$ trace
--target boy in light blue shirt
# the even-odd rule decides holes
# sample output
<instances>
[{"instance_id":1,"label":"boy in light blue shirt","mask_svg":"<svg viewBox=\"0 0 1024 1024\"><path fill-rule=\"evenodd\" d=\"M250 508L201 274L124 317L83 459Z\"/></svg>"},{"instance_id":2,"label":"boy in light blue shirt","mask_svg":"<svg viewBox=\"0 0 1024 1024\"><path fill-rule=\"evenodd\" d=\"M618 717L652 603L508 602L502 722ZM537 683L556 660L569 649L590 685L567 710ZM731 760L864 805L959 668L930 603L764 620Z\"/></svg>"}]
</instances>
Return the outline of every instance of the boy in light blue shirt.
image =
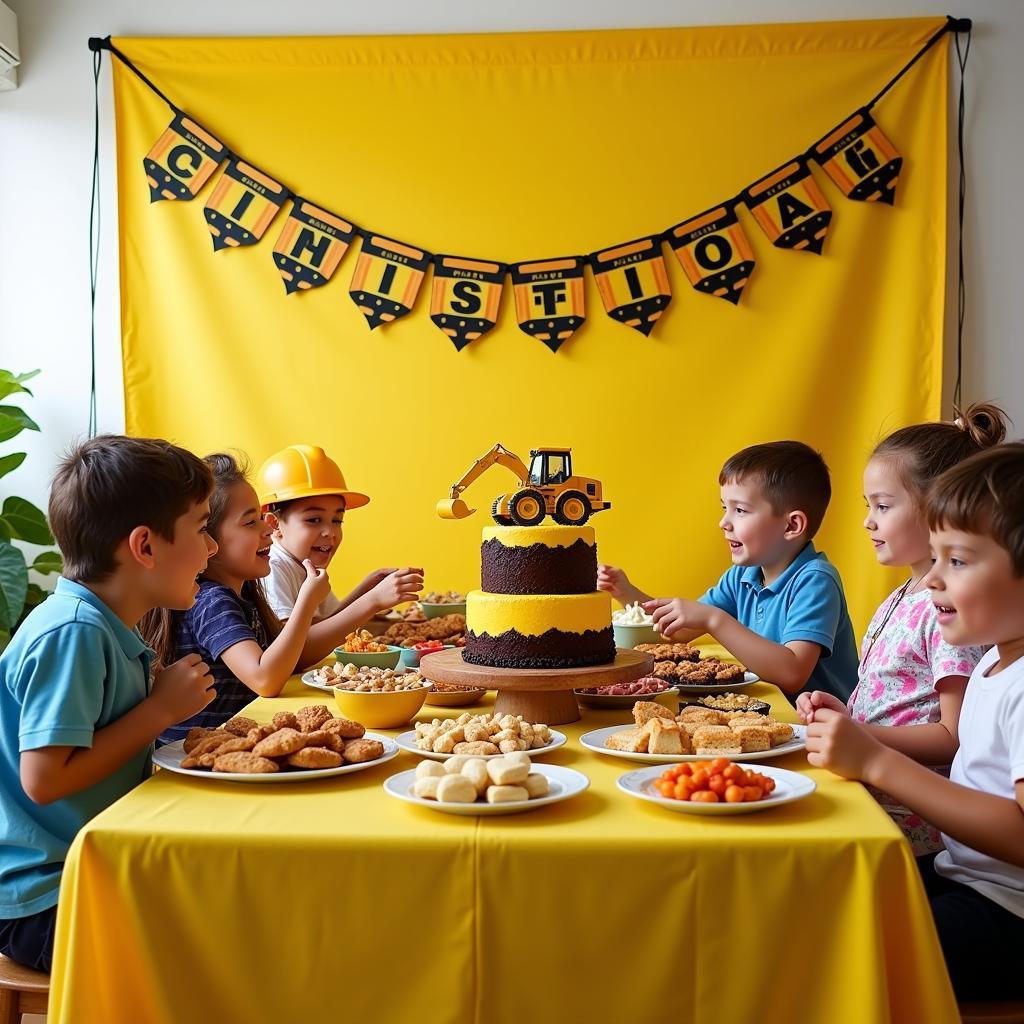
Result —
<instances>
[{"instance_id":1,"label":"boy in light blue shirt","mask_svg":"<svg viewBox=\"0 0 1024 1024\"><path fill-rule=\"evenodd\" d=\"M207 466L193 455L164 441L103 435L80 444L59 465L51 490L48 519L65 561L55 592L24 620L0 658L0 952L21 963L47 972L50 968L60 879L67 851L79 828L149 775L152 742L167 726L201 710L212 698L208 668L197 655L187 656L150 680L150 652L135 625L153 607L189 608L197 591L196 579L216 546L205 531L212 480Z\"/></svg>"},{"instance_id":2,"label":"boy in light blue shirt","mask_svg":"<svg viewBox=\"0 0 1024 1024\"><path fill-rule=\"evenodd\" d=\"M822 523L831 495L829 472L820 454L799 441L783 441L750 446L726 461L719 476L723 513L720 523L734 564L698 601L675 598L653 599L630 583L623 570L610 566L599 567L598 586L623 603L641 601L664 637L685 643L707 632L754 672L780 687L793 702L800 691L822 689L846 702L857 681L858 658L855 639L839 574L823 553L816 551L811 540Z\"/></svg>"}]
</instances>

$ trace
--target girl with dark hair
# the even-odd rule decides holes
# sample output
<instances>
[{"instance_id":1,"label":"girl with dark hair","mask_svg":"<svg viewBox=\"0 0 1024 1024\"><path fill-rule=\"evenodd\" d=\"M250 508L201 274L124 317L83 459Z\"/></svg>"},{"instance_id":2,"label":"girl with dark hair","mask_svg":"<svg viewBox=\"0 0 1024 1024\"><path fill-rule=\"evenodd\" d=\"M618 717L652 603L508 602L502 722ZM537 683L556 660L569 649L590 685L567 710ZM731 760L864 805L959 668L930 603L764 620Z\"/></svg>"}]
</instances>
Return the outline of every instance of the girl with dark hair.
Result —
<instances>
[{"instance_id":1,"label":"girl with dark hair","mask_svg":"<svg viewBox=\"0 0 1024 1024\"><path fill-rule=\"evenodd\" d=\"M162 733L159 743L182 740L193 727L215 728L239 713L256 695L276 697L297 667L316 608L329 592L328 574L305 560L306 575L290 617L283 626L268 606L261 582L270 572L271 525L264 521L256 494L246 477L246 467L229 454L216 453L204 460L213 472L215 481L207 530L219 546L199 580L200 592L188 612L155 611L143 626L144 637L156 651L158 664L167 664L195 652L209 665L217 696L202 712Z\"/></svg>"},{"instance_id":2,"label":"girl with dark hair","mask_svg":"<svg viewBox=\"0 0 1024 1024\"><path fill-rule=\"evenodd\" d=\"M816 709L826 707L846 714L866 726L882 742L923 764L947 770L958 748L958 722L968 678L985 651L980 646L955 647L943 640L934 606L924 580L932 566L925 498L930 483L949 468L1005 439L1006 423L1001 409L989 404L974 404L953 421L916 424L896 431L877 444L864 471L864 493L868 511L864 522L880 565L907 567L909 578L886 598L874 615L862 643L857 685L847 705L820 690L801 695L796 706L805 723L813 722ZM932 854L943 848L938 829L882 791L872 793L901 828L917 856Z\"/></svg>"}]
</instances>

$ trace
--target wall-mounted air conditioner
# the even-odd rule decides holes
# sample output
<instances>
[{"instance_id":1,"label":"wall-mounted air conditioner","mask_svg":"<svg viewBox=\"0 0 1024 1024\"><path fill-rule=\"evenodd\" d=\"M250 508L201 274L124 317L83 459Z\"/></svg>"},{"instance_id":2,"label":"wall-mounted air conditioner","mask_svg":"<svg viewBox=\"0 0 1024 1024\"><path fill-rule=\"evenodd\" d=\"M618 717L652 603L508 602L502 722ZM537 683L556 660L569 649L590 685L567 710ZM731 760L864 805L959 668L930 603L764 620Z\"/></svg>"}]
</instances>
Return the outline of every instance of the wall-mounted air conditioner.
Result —
<instances>
[{"instance_id":1,"label":"wall-mounted air conditioner","mask_svg":"<svg viewBox=\"0 0 1024 1024\"><path fill-rule=\"evenodd\" d=\"M0 0L0 91L17 89L17 68L20 63L20 52L17 29L17 19L15 13L4 3Z\"/></svg>"}]
</instances>

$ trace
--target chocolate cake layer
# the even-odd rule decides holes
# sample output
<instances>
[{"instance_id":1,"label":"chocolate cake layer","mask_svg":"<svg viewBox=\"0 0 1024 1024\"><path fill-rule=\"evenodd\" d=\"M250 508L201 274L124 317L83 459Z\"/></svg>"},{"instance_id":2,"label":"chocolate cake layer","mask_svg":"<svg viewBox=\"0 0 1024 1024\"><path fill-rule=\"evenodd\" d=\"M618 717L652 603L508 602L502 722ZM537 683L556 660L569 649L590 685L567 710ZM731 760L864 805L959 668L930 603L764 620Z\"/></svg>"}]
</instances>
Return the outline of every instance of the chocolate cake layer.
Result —
<instances>
[{"instance_id":1,"label":"chocolate cake layer","mask_svg":"<svg viewBox=\"0 0 1024 1024\"><path fill-rule=\"evenodd\" d=\"M599 631L590 630L580 633L551 629L538 636L526 636L513 629L494 637L486 633L478 634L468 631L462 660L470 663L505 668L567 668L605 664L614 661L616 654L613 631L610 626Z\"/></svg>"},{"instance_id":2,"label":"chocolate cake layer","mask_svg":"<svg viewBox=\"0 0 1024 1024\"><path fill-rule=\"evenodd\" d=\"M596 590L597 568L596 546L579 540L568 546L550 546L543 544L524 546L505 546L499 540L485 540L481 546L481 589L487 593L520 595L537 594L555 594L568 595L590 593Z\"/></svg>"}]
</instances>

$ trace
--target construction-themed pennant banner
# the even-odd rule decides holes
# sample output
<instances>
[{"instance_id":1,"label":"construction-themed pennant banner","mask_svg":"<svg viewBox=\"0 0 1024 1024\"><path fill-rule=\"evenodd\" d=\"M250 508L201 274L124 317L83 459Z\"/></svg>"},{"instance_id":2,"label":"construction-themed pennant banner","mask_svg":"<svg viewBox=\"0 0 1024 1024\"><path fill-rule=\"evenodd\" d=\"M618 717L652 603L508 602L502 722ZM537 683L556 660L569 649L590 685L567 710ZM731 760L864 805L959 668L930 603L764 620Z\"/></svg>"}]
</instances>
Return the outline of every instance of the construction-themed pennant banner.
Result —
<instances>
[{"instance_id":1,"label":"construction-themed pennant banner","mask_svg":"<svg viewBox=\"0 0 1024 1024\"><path fill-rule=\"evenodd\" d=\"M619 245L591 255L590 263L601 298L609 317L630 327L647 336L671 301L671 291L659 236L652 236Z\"/></svg>"},{"instance_id":2,"label":"construction-themed pennant banner","mask_svg":"<svg viewBox=\"0 0 1024 1024\"><path fill-rule=\"evenodd\" d=\"M215 251L229 247L256 245L289 196L288 189L265 174L233 155L215 185L204 209L204 213Z\"/></svg>"},{"instance_id":3,"label":"construction-themed pennant banner","mask_svg":"<svg viewBox=\"0 0 1024 1024\"><path fill-rule=\"evenodd\" d=\"M832 218L832 210L812 175L807 161L802 156L778 169L749 187L743 194L743 201L772 243L779 248L811 251L817 254L822 254L824 241Z\"/></svg>"},{"instance_id":4,"label":"construction-themed pennant banner","mask_svg":"<svg viewBox=\"0 0 1024 1024\"><path fill-rule=\"evenodd\" d=\"M587 260L579 255L512 264L511 272L517 319L521 330L542 341L554 353L585 322L584 273Z\"/></svg>"},{"instance_id":5,"label":"construction-themed pennant banner","mask_svg":"<svg viewBox=\"0 0 1024 1024\"><path fill-rule=\"evenodd\" d=\"M228 154L225 146L208 132L181 112L176 112L170 124L158 139L144 159L144 166L150 189L151 202L180 199L192 200Z\"/></svg>"},{"instance_id":6,"label":"construction-themed pennant banner","mask_svg":"<svg viewBox=\"0 0 1024 1024\"><path fill-rule=\"evenodd\" d=\"M436 255L433 262L434 272L430 314L431 320L452 342L459 351L495 326L507 267L500 263L448 255Z\"/></svg>"},{"instance_id":7,"label":"construction-themed pennant banner","mask_svg":"<svg viewBox=\"0 0 1024 1024\"><path fill-rule=\"evenodd\" d=\"M431 259L431 254L405 243L364 232L363 242L350 286L349 294L372 329L406 315L411 311Z\"/></svg>"},{"instance_id":8,"label":"construction-themed pennant banner","mask_svg":"<svg viewBox=\"0 0 1024 1024\"><path fill-rule=\"evenodd\" d=\"M813 147L813 158L847 198L866 201L878 201L893 205L895 198L895 187L903 162L897 151L875 122L867 109L861 109Z\"/></svg>"},{"instance_id":9,"label":"construction-themed pennant banner","mask_svg":"<svg viewBox=\"0 0 1024 1024\"><path fill-rule=\"evenodd\" d=\"M292 208L274 247L275 262L283 279L287 293L318 287L328 282L345 254L357 230L351 223L298 197L293 197Z\"/></svg>"},{"instance_id":10,"label":"construction-themed pennant banner","mask_svg":"<svg viewBox=\"0 0 1024 1024\"><path fill-rule=\"evenodd\" d=\"M203 212L216 249L255 245L288 201L292 203L272 252L287 294L317 289L331 280L357 233L362 240L348 292L372 330L404 317L412 311L428 269L433 268L429 318L459 352L496 326L506 272L511 274L516 315L519 328L555 352L585 324L585 269L589 266L609 318L648 336L673 300L662 245L668 244L693 289L738 305L758 261L743 221L751 216L774 247L822 254L834 213L812 169L812 162L848 199L893 205L903 159L871 114L875 105L946 32L969 31L969 23L950 18L876 96L807 149L728 199L661 232L589 253L509 264L497 260L433 254L421 248L366 229L294 193L281 182L243 160L193 118L177 107L108 40L90 40L94 48L107 49L171 107L174 117L143 159L151 200L192 200L227 160L213 184Z\"/></svg>"},{"instance_id":11,"label":"construction-themed pennant banner","mask_svg":"<svg viewBox=\"0 0 1024 1024\"><path fill-rule=\"evenodd\" d=\"M752 247L736 214L734 204L728 204L705 212L670 229L665 236L692 286L697 290L737 304L756 264Z\"/></svg>"}]
</instances>

